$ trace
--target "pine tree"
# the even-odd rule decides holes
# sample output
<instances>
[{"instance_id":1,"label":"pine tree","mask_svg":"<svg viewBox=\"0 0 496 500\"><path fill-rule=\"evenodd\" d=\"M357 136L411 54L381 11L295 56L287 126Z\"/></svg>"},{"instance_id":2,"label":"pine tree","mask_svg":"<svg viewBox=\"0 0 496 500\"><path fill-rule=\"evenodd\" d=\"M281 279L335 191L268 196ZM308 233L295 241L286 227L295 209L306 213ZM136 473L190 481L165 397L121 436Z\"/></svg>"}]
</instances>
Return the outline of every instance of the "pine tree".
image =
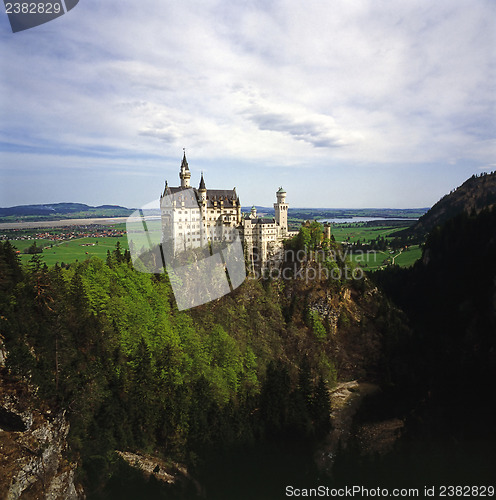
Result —
<instances>
[{"instance_id":1,"label":"pine tree","mask_svg":"<svg viewBox=\"0 0 496 500\"><path fill-rule=\"evenodd\" d=\"M314 427L317 435L322 435L330 431L330 418L331 408L329 392L327 387L323 378L320 376L318 382L312 397L312 405L311 403L312 414L314 421Z\"/></svg>"}]
</instances>

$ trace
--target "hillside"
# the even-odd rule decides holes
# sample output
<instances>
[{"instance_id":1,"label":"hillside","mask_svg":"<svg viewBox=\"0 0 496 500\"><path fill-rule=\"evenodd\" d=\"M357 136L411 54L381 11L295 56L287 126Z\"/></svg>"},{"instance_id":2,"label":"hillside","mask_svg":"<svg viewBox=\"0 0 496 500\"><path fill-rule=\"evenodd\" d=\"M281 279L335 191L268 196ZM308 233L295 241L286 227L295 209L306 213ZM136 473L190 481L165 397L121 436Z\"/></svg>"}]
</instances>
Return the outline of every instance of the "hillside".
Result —
<instances>
[{"instance_id":1,"label":"hillside","mask_svg":"<svg viewBox=\"0 0 496 500\"><path fill-rule=\"evenodd\" d=\"M425 245L424 259L406 271L393 266L372 275L377 287L367 279L346 278L352 270L336 243L328 243L336 258L329 260L318 254L320 234L302 232L289 243L279 277L247 280L229 295L187 311L178 311L168 277L137 272L130 264L130 255L117 247L105 261L95 258L66 267L45 268L37 254L23 267L9 242L0 243L0 318L8 375L28 379L51 412L65 412L71 429L68 435L69 455L80 464L78 471L89 499L165 498L164 489L157 481L140 480L116 455L152 457L157 477L169 463L212 492L207 498L238 498L214 494L231 476L221 457L226 456L244 472L232 491L248 487L260 473L246 471L244 458L248 449L249 464L262 463L278 493L299 468L317 475L313 460L329 457L332 466L354 471L353 451L378 463L375 455L417 439L429 443L440 437L454 444L471 438L494 442L492 382L496 376L495 343L495 242L495 209L473 214L463 213L431 233ZM293 453L280 478L273 479L274 467L285 448L276 457L264 451L283 444ZM360 387L370 391L356 417ZM13 477L3 474L0 487L8 488ZM296 258L305 247L310 259ZM411 463L403 468L410 473Z\"/></svg>"},{"instance_id":2,"label":"hillside","mask_svg":"<svg viewBox=\"0 0 496 500\"><path fill-rule=\"evenodd\" d=\"M113 450L152 453L162 460L183 463L196 475L208 456L238 447L270 442L305 442L310 449L330 428L328 390L340 380L375 380L381 371L383 339L391 338L394 313L365 280L317 278L318 263L339 271L346 263L286 262L287 280L247 280L230 295L185 312L177 311L168 277L136 272L129 263L129 253L116 248L105 261L95 258L63 269L57 266L46 269L35 256L27 266L21 266L10 243L0 243L0 311L9 373L28 378L37 389L37 394L57 412L66 410L71 429L68 438L71 452L79 458L87 492L108 499L106 479L118 473ZM312 449L307 450L308 464L312 464Z\"/></svg>"},{"instance_id":3,"label":"hillside","mask_svg":"<svg viewBox=\"0 0 496 500\"><path fill-rule=\"evenodd\" d=\"M406 231L411 234L423 237L437 226L441 225L450 219L463 212L470 213L474 210L478 212L484 208L492 206L496 204L496 172L488 174L485 173L479 176L473 176L466 181L455 190L441 198L426 214L422 216L414 226Z\"/></svg>"},{"instance_id":4,"label":"hillside","mask_svg":"<svg viewBox=\"0 0 496 500\"><path fill-rule=\"evenodd\" d=\"M53 204L44 204L24 205L4 208L0 208L0 220L5 222L15 220L51 220L69 218L100 217L125 216L132 214L132 209L116 205L108 205L92 206L81 203L57 203Z\"/></svg>"},{"instance_id":5,"label":"hillside","mask_svg":"<svg viewBox=\"0 0 496 500\"><path fill-rule=\"evenodd\" d=\"M473 214L461 213L435 229L427 237L422 258L412 268L404 269L393 267L374 273L373 280L407 316L414 332L410 342L394 356L398 366L393 377L405 394L414 395L420 402L411 419L423 434L432 432L437 436L447 433L462 438L472 437L485 439L491 436L494 440L494 391L493 384L496 374L496 264L494 257L496 250L496 207Z\"/></svg>"}]
</instances>

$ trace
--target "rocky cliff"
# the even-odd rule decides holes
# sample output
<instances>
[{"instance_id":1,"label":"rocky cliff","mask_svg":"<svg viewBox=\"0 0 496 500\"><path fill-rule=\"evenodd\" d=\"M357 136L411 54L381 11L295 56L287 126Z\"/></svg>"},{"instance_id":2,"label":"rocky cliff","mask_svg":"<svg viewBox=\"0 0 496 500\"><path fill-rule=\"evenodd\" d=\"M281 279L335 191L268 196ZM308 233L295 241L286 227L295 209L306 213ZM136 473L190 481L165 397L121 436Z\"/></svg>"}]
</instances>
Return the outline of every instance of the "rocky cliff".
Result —
<instances>
[{"instance_id":1,"label":"rocky cliff","mask_svg":"<svg viewBox=\"0 0 496 500\"><path fill-rule=\"evenodd\" d=\"M75 482L76 463L71 463L66 456L67 448L66 438L69 430L69 425L64 412L55 413L44 404L37 401L33 390L25 382L12 378L4 367L0 366L0 498L8 500L23 499L77 500L85 498L83 491Z\"/></svg>"}]
</instances>

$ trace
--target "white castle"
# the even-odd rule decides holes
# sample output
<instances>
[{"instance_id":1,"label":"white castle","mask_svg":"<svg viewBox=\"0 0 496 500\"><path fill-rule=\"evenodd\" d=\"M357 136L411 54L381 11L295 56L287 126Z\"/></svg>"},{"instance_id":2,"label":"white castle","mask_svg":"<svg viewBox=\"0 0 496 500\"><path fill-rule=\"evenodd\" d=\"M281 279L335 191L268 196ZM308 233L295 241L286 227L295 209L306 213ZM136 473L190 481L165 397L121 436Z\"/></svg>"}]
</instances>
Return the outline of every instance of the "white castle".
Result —
<instances>
[{"instance_id":1,"label":"white castle","mask_svg":"<svg viewBox=\"0 0 496 500\"><path fill-rule=\"evenodd\" d=\"M175 253L183 250L201 247L211 243L231 242L237 238L241 239L246 257L252 262L264 263L282 250L282 241L298 233L288 231L288 206L285 190L281 186L276 194L277 200L274 204L275 218L267 219L258 217L256 208L252 206L251 213L243 215L239 198L235 187L231 190L217 189L207 189L202 172L198 190L190 186L191 175L185 153L184 153L179 174L181 185L177 187L170 187L166 181L164 192L160 198L163 241L172 241Z\"/></svg>"}]
</instances>

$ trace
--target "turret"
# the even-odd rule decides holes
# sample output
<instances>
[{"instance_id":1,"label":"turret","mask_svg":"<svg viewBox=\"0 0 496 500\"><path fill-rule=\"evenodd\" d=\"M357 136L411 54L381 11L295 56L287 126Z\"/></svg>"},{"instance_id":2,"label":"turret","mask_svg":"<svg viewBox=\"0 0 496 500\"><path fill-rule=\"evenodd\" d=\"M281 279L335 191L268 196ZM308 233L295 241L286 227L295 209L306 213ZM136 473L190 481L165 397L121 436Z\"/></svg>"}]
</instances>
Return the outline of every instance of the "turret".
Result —
<instances>
[{"instance_id":1,"label":"turret","mask_svg":"<svg viewBox=\"0 0 496 500\"><path fill-rule=\"evenodd\" d=\"M286 202L286 192L281 186L276 193L277 203L274 204L275 215L275 219L280 228L283 235L287 232L287 219L288 205Z\"/></svg>"},{"instance_id":2,"label":"turret","mask_svg":"<svg viewBox=\"0 0 496 500\"><path fill-rule=\"evenodd\" d=\"M200 195L200 200L203 202L205 202L207 197L207 190L205 185L204 176L203 178L203 173L202 171L200 183L198 191Z\"/></svg>"},{"instance_id":3,"label":"turret","mask_svg":"<svg viewBox=\"0 0 496 500\"><path fill-rule=\"evenodd\" d=\"M280 203L285 203L286 201L286 192L281 186L277 192L276 191L277 202Z\"/></svg>"},{"instance_id":4,"label":"turret","mask_svg":"<svg viewBox=\"0 0 496 500\"><path fill-rule=\"evenodd\" d=\"M161 199L167 195L170 190L169 191L168 182L166 179L165 184L165 185L163 193L160 198L161 198Z\"/></svg>"},{"instance_id":5,"label":"turret","mask_svg":"<svg viewBox=\"0 0 496 500\"><path fill-rule=\"evenodd\" d=\"M324 239L330 240L331 238L331 224L329 223L325 223L324 226Z\"/></svg>"},{"instance_id":6,"label":"turret","mask_svg":"<svg viewBox=\"0 0 496 500\"><path fill-rule=\"evenodd\" d=\"M184 152L180 170L180 173L181 187L185 188L189 188L190 187L190 183L191 173L190 174L188 163L186 159L185 152Z\"/></svg>"}]
</instances>

